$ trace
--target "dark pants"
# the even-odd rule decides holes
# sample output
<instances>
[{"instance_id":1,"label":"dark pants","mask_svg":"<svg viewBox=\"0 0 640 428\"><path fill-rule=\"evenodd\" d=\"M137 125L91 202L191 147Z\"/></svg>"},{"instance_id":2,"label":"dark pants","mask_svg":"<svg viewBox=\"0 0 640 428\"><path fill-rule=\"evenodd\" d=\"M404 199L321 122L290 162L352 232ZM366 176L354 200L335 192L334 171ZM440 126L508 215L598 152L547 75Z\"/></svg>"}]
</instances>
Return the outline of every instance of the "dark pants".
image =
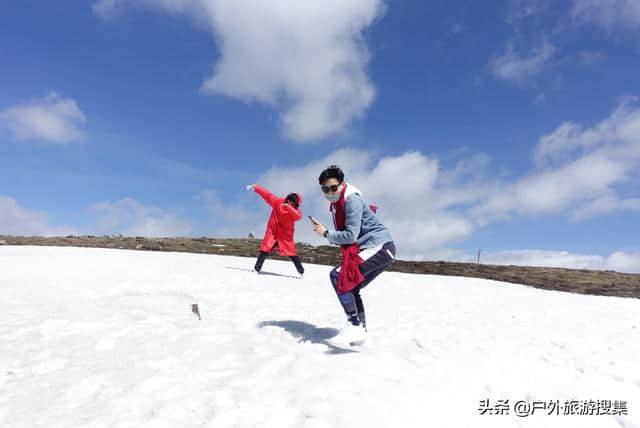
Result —
<instances>
[{"instance_id":1,"label":"dark pants","mask_svg":"<svg viewBox=\"0 0 640 428\"><path fill-rule=\"evenodd\" d=\"M333 269L330 273L330 279L335 291L344 310L352 323L357 325L361 324L366 328L365 310L363 304L360 294L360 290L367 286L368 284L392 264L395 258L396 250L394 242L386 242L379 251L362 263L359 268L365 279L349 292L340 294L337 289L339 276L338 266Z\"/></svg>"},{"instance_id":2,"label":"dark pants","mask_svg":"<svg viewBox=\"0 0 640 428\"><path fill-rule=\"evenodd\" d=\"M261 271L264 262L269 253L265 252L266 251L261 251L258 256L254 269L259 272ZM302 274L304 273L304 269L300 260L298 256L289 256L290 259L294 264L298 273ZM276 248L277 244L270 250L272 251Z\"/></svg>"}]
</instances>

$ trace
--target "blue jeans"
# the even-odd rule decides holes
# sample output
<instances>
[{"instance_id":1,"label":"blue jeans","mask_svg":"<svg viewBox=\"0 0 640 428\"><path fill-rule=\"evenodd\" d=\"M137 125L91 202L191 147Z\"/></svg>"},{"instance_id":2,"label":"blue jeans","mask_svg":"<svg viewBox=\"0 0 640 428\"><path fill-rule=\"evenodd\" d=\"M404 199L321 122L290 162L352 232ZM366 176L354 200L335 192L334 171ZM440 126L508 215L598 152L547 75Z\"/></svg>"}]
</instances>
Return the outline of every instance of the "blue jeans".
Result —
<instances>
[{"instance_id":1,"label":"blue jeans","mask_svg":"<svg viewBox=\"0 0 640 428\"><path fill-rule=\"evenodd\" d=\"M360 290L365 287L374 279L391 265L395 259L396 250L394 242L391 241L384 244L381 249L372 256L363 262L359 267L360 271L364 277L363 281L352 290L346 293L339 293L337 289L339 276L338 265L330 272L330 279L342 307L352 323L357 324L361 324L366 327L365 312L361 296L360 295Z\"/></svg>"}]
</instances>

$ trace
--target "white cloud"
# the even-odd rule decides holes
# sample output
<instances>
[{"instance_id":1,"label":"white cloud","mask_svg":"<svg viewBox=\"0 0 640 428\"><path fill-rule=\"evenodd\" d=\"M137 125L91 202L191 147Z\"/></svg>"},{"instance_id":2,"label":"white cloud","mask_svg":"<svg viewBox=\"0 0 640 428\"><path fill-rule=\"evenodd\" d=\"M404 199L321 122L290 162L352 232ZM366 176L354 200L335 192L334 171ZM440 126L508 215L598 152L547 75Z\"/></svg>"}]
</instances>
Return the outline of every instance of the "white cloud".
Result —
<instances>
[{"instance_id":1,"label":"white cloud","mask_svg":"<svg viewBox=\"0 0 640 428\"><path fill-rule=\"evenodd\" d=\"M555 131L541 138L534 152L534 160L538 166L529 174L511 181L505 181L490 171L490 159L481 153L460 161L451 169L442 169L437 159L415 152L375 160L373 153L354 150L341 150L299 168L272 168L260 178L261 183L284 195L290 191L300 191L305 197L303 211L329 223L327 204L318 190L317 175L328 164L337 163L343 166L348 180L361 188L367 200L380 206L380 216L398 241L403 257L421 258L447 254L446 246L470 236L478 227L516 215L526 216L550 214L567 215L570 219L579 220L591 216L625 210L639 210L640 198L633 193L634 172L640 168L640 109L629 97L611 115L592 127L560 125ZM305 241L318 242L308 227L303 223L299 235ZM631 193L624 197L618 195L620 187L630 185Z\"/></svg>"},{"instance_id":2,"label":"white cloud","mask_svg":"<svg viewBox=\"0 0 640 428\"><path fill-rule=\"evenodd\" d=\"M67 226L51 226L46 216L37 212L21 207L15 199L0 196L0 234L10 235L33 236L64 236L77 233L74 228Z\"/></svg>"},{"instance_id":3,"label":"white cloud","mask_svg":"<svg viewBox=\"0 0 640 428\"><path fill-rule=\"evenodd\" d=\"M83 126L86 120L84 114L79 108L75 100L68 98L63 98L55 92L50 92L46 97L22 104L12 106L0 112L0 121L4 122L16 140L40 140L58 144L66 144L82 140L84 136Z\"/></svg>"},{"instance_id":4,"label":"white cloud","mask_svg":"<svg viewBox=\"0 0 640 428\"><path fill-rule=\"evenodd\" d=\"M253 232L255 236L261 238L266 227L267 221L271 212L271 208L265 204L261 198L253 192L246 191L246 195L235 199L235 201L229 201L224 199L219 196L217 191L212 189L208 189L201 192L196 198L203 203L204 207L212 216L212 220L213 228L207 233L213 236L224 237L244 237L248 236L249 232Z\"/></svg>"},{"instance_id":5,"label":"white cloud","mask_svg":"<svg viewBox=\"0 0 640 428\"><path fill-rule=\"evenodd\" d=\"M278 196L283 196L290 192L300 192L303 196L302 210L305 216L296 226L296 240L316 244L327 244L313 233L306 215L311 215L328 225L332 225L327 202L319 189L318 175L329 164L340 164L346 174L345 180L362 189L366 201L379 206L378 216L389 229L398 245L400 257L406 259L429 259L459 261L475 261L475 256L448 247L453 243L464 240L480 227L512 215L553 214L566 214L575 219L620 210L636 210L640 208L640 198L619 198L612 188L625 176L626 167L593 151L549 170L540 171L511 183L495 178L488 155L477 154L461 160L449 169L443 169L438 159L416 152L378 158L370 151L343 149L298 167L273 167L255 180ZM499 252L483 252L482 259L484 263L550 266L628 271L640 271L631 252L609 257L594 255L574 254L564 251L515 250ZM222 201L215 191L205 191L199 197L223 225L216 233L225 232L229 236L245 236L252 229L261 237L271 210L256 196L249 193L263 209ZM598 150L606 150L608 145L598 145ZM629 148L620 147L629 155ZM619 126L621 130L630 126Z\"/></svg>"},{"instance_id":6,"label":"white cloud","mask_svg":"<svg viewBox=\"0 0 640 428\"><path fill-rule=\"evenodd\" d=\"M149 7L157 7L173 13L190 13L196 10L201 2L198 0L136 0L135 3L131 0L98 0L93 3L92 8L96 14L104 18L111 18L118 14L121 10L125 8L130 4L134 4Z\"/></svg>"},{"instance_id":7,"label":"white cloud","mask_svg":"<svg viewBox=\"0 0 640 428\"><path fill-rule=\"evenodd\" d=\"M483 264L554 267L578 269L607 270L614 270L619 272L634 273L640 273L640 253L635 253L615 252L608 256L581 254L572 253L565 251L531 250L513 250L511 251L482 252L480 260Z\"/></svg>"},{"instance_id":8,"label":"white cloud","mask_svg":"<svg viewBox=\"0 0 640 428\"><path fill-rule=\"evenodd\" d=\"M605 195L589 201L582 205L577 207L573 213L572 218L577 221L587 218L619 211L640 211L640 198L635 198L621 199L614 194L605 194Z\"/></svg>"},{"instance_id":9,"label":"white cloud","mask_svg":"<svg viewBox=\"0 0 640 428\"><path fill-rule=\"evenodd\" d=\"M440 188L435 187L440 173L438 160L416 152L409 152L400 156L383 158L369 171L360 174L357 185L367 192L370 199L381 206L381 216L387 219L388 225L406 246L407 250L415 252L419 250L426 251L463 239L471 234L473 227L469 220L448 210L449 206L438 203Z\"/></svg>"},{"instance_id":10,"label":"white cloud","mask_svg":"<svg viewBox=\"0 0 640 428\"><path fill-rule=\"evenodd\" d=\"M621 200L617 195L617 188L630 183L635 190L639 187L633 184L633 172L640 168L640 108L635 106L634 100L628 98L610 116L591 128L571 123L563 123L552 133L541 138L534 152L534 160L539 167L535 172L512 183L504 183L499 191L492 194L482 203L472 208L472 215L478 222L488 222L494 218L507 216L516 212L523 215L558 213L571 213L575 219L620 209L635 209L637 197L632 195L627 199Z\"/></svg>"},{"instance_id":11,"label":"white cloud","mask_svg":"<svg viewBox=\"0 0 640 428\"><path fill-rule=\"evenodd\" d=\"M216 190L208 189L200 192L197 198L204 203L208 211L214 215L219 216L228 221L233 220L239 216L243 219L246 219L248 213L242 209L237 213L229 209L229 206L222 201Z\"/></svg>"},{"instance_id":12,"label":"white cloud","mask_svg":"<svg viewBox=\"0 0 640 428\"><path fill-rule=\"evenodd\" d=\"M606 260L605 265L607 269L614 270L620 272L636 273L640 273L640 252L635 253L615 252L609 256Z\"/></svg>"},{"instance_id":13,"label":"white cloud","mask_svg":"<svg viewBox=\"0 0 640 428\"><path fill-rule=\"evenodd\" d=\"M192 229L190 224L174 215L168 213L157 207L141 204L133 198L125 198L114 202L108 201L97 203L91 206L91 210L99 216L97 228L99 234L115 234L120 233L130 236L165 237L174 236L188 236Z\"/></svg>"},{"instance_id":14,"label":"white cloud","mask_svg":"<svg viewBox=\"0 0 640 428\"><path fill-rule=\"evenodd\" d=\"M511 27L513 34L506 42L504 53L492 56L489 61L489 69L495 78L501 80L520 85L527 84L544 71L556 67L562 63L562 59L558 57L558 44L549 40L555 37L562 27L557 25L554 29L545 26L549 21L550 12L556 12L560 9L550 0L506 0L505 22ZM539 94L534 100L534 104L541 104L545 99L545 94Z\"/></svg>"},{"instance_id":15,"label":"white cloud","mask_svg":"<svg viewBox=\"0 0 640 428\"><path fill-rule=\"evenodd\" d=\"M601 51L587 49L580 51L571 57L566 56L559 58L558 52L567 40L566 34L579 28L585 24L593 24L604 28L608 34L633 34L640 29L640 2L636 0L572 0L568 2L553 2L549 0L507 0L505 20L511 27L514 33L512 39L507 42L504 54L492 58L489 63L491 71L497 79L523 84L544 70L571 62L574 65L587 66L602 62L607 59ZM536 48L529 50L521 47L540 37L544 37L544 42ZM574 40L575 35L568 38ZM549 42L549 37L555 41ZM568 25L571 21L575 25Z\"/></svg>"},{"instance_id":16,"label":"white cloud","mask_svg":"<svg viewBox=\"0 0 640 428\"><path fill-rule=\"evenodd\" d=\"M487 264L530 266L561 267L568 268L597 269L603 269L604 263L603 257L596 255L592 255L572 254L566 251L558 251L536 250L527 249L525 250L517 250L490 252L481 252L480 263Z\"/></svg>"},{"instance_id":17,"label":"white cloud","mask_svg":"<svg viewBox=\"0 0 640 428\"><path fill-rule=\"evenodd\" d=\"M519 22L527 18L541 14L550 8L551 4L551 0L511 0L507 5L506 22L513 25L517 28Z\"/></svg>"},{"instance_id":18,"label":"white cloud","mask_svg":"<svg viewBox=\"0 0 640 428\"><path fill-rule=\"evenodd\" d=\"M273 167L256 181L280 196L292 191L300 192L304 199L302 209L305 215L312 215L327 225L331 224L327 202L320 192L317 178L322 169L333 163L341 164L346 174L345 179L361 189L367 202L379 205L379 217L390 230L398 245L399 256L405 259L434 259L460 261L469 261L472 257L447 247L470 236L478 228L513 214L529 216L534 213L571 213L578 209L587 210L581 201L595 201L589 197L620 177L607 166L598 163L601 159L588 157L557 170L530 176L510 184L491 181L490 158L481 154L459 161L452 169L442 170L437 159L415 152L375 159L372 152L344 149L300 167L292 168ZM494 254L482 253L485 263L556 266L601 269L613 269L604 257L532 250L521 250ZM316 237L305 218L297 226L296 238L300 241L323 245L326 241ZM609 210L634 209L638 203L636 199L618 200ZM268 215L268 208L251 225L259 232L263 231ZM568 183L568 177L573 177L573 181Z\"/></svg>"},{"instance_id":19,"label":"white cloud","mask_svg":"<svg viewBox=\"0 0 640 428\"><path fill-rule=\"evenodd\" d=\"M609 32L614 32L622 30L628 30L635 31L640 30L640 3L636 0L573 0L572 16L577 20L581 22L587 22L599 25Z\"/></svg>"},{"instance_id":20,"label":"white cloud","mask_svg":"<svg viewBox=\"0 0 640 428\"><path fill-rule=\"evenodd\" d=\"M478 228L516 216L563 215L571 220L578 221L593 216L622 211L640 211L640 197L637 193L637 172L640 168L640 109L633 98L627 98L607 117L591 127L572 123L561 124L557 129L541 137L532 155L532 171L509 180L496 173L489 156L479 153L460 160L453 167L443 168L439 159L416 152L378 158L370 151L343 149L296 167L273 167L257 178L256 182L283 196L292 191L303 194L302 210L327 224L331 222L327 203L319 189L317 177L327 165L337 163L343 167L347 180L361 189L367 201L380 207L379 216L397 241L401 257L409 258L460 257L460 252L447 247L468 237ZM215 192L203 195L213 213L223 219L244 219L233 226L244 236L249 229L260 233L264 229L269 211L267 207L256 215L243 205L222 203ZM297 227L297 240L319 244L326 241L315 237L306 218Z\"/></svg>"},{"instance_id":21,"label":"white cloud","mask_svg":"<svg viewBox=\"0 0 640 428\"><path fill-rule=\"evenodd\" d=\"M532 175L521 180L514 187L514 192L516 207L520 213L529 214L548 213L562 211L573 203L577 202L608 190L611 185L623 179L625 172L624 166L607 158L595 155L589 155L576 160L555 170Z\"/></svg>"},{"instance_id":22,"label":"white cloud","mask_svg":"<svg viewBox=\"0 0 640 428\"><path fill-rule=\"evenodd\" d=\"M301 142L315 140L345 131L350 122L361 117L374 99L375 91L366 72L369 56L362 32L384 12L383 0L312 0L303 2L295 0L273 0L265 3L252 0L165 0L157 2L145 0L141 4L175 12L187 12L201 22L206 21L220 52L220 59L215 65L213 75L202 83L202 92L228 96L248 102L254 101L273 106L281 110L281 119L285 134L292 139ZM126 4L133 4L133 0L99 0L94 5L94 11L103 16L109 16Z\"/></svg>"},{"instance_id":23,"label":"white cloud","mask_svg":"<svg viewBox=\"0 0 640 428\"><path fill-rule=\"evenodd\" d=\"M480 153L461 159L453 167L443 168L439 159L415 151L380 158L370 151L347 149L338 150L324 157L296 167L273 167L254 180L281 197L292 191L303 194L302 210L327 224L331 223L327 203L319 189L317 176L329 164L337 163L343 167L347 181L362 189L366 200L379 206L379 216L397 241L401 258L461 258L461 252L447 247L453 243L464 240L479 228L514 216L561 215L576 221L592 216L621 211L636 211L640 209L640 197L637 193L637 173L640 169L640 109L632 98L626 98L610 116L591 127L578 124L562 124L554 131L541 137L532 157L533 171L510 180L496 173L489 157ZM201 196L213 213L223 219L243 219L233 226L241 236L252 230L262 233L270 210L266 207L256 215L253 207L222 202L215 192L204 192ZM316 237L306 219L297 224L297 240L318 244L326 242Z\"/></svg>"},{"instance_id":24,"label":"white cloud","mask_svg":"<svg viewBox=\"0 0 640 428\"><path fill-rule=\"evenodd\" d=\"M570 122L562 123L553 133L541 137L534 154L535 161L540 166L550 163L565 160L579 152L583 152L605 145L611 145L615 144L630 145L636 144L640 136L640 109L635 106L637 98L628 97L623 99L618 108L613 112L611 116L603 120L594 127L586 129L581 125Z\"/></svg>"},{"instance_id":25,"label":"white cloud","mask_svg":"<svg viewBox=\"0 0 640 428\"><path fill-rule=\"evenodd\" d=\"M353 184L363 192L366 201L379 207L378 216L390 230L398 245L400 256L407 258L417 258L443 254L443 245L465 238L472 233L473 225L469 220L447 209L439 200L437 185L439 174L438 161L417 152L410 152L397 156L389 156L376 160L371 152L347 149L343 149L299 168L273 168L259 178L258 182L281 195L295 190L303 195L302 209L305 215L311 215L330 226L331 220L328 209L328 203L321 193L317 179L321 171L330 164L339 164L346 173L345 180ZM297 227L297 240L319 244L327 242L315 236L306 218ZM461 172L468 173L461 165ZM448 179L455 182L450 173Z\"/></svg>"},{"instance_id":26,"label":"white cloud","mask_svg":"<svg viewBox=\"0 0 640 428\"><path fill-rule=\"evenodd\" d=\"M499 79L515 83L523 83L538 74L550 65L556 50L554 46L547 41L543 42L541 46L532 49L528 56L523 57L515 50L513 40L507 44L504 54L493 58L490 62L490 67L495 77Z\"/></svg>"}]
</instances>

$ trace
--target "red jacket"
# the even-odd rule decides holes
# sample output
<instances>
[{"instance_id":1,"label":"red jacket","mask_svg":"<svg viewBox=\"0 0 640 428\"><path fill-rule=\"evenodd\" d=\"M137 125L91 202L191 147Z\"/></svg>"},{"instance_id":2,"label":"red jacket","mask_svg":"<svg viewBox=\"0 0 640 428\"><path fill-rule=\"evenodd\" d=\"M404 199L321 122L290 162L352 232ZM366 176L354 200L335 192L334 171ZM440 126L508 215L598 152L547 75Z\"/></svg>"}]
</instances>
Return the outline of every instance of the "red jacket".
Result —
<instances>
[{"instance_id":1,"label":"red jacket","mask_svg":"<svg viewBox=\"0 0 640 428\"><path fill-rule=\"evenodd\" d=\"M292 256L297 255L294 239L295 227L294 223L302 218L302 212L289 204L284 204L285 198L277 197L261 186L255 185L253 190L260 195L272 208L272 210L261 246L261 250L270 253L277 242L280 255L285 256ZM302 203L302 198L297 192L299 205Z\"/></svg>"}]
</instances>

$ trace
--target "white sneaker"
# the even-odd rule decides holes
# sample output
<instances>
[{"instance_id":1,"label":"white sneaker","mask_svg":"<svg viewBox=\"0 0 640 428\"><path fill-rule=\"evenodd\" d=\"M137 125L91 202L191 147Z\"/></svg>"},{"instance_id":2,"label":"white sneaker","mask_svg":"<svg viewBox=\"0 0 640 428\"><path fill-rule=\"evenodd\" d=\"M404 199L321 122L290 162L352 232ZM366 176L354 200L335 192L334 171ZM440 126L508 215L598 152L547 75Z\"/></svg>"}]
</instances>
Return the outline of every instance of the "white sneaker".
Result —
<instances>
[{"instance_id":1,"label":"white sneaker","mask_svg":"<svg viewBox=\"0 0 640 428\"><path fill-rule=\"evenodd\" d=\"M352 346L361 345L365 340L367 336L367 333L363 326L358 326L354 325L350 322L347 322L345 326L340 331L340 333L336 336L335 341L345 346Z\"/></svg>"}]
</instances>

